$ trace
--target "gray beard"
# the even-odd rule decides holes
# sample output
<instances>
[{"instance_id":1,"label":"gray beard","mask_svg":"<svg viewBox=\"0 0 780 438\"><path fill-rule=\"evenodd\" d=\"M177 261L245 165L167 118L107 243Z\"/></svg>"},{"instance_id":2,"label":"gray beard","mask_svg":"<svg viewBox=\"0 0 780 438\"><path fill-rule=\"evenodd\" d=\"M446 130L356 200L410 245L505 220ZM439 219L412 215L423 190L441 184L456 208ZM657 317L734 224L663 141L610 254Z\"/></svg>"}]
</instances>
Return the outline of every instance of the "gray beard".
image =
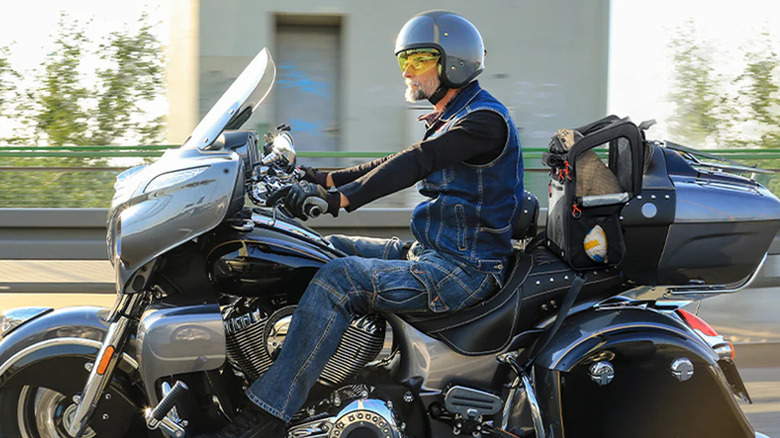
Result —
<instances>
[{"instance_id":1,"label":"gray beard","mask_svg":"<svg viewBox=\"0 0 780 438\"><path fill-rule=\"evenodd\" d=\"M417 80L412 80L405 90L405 97L406 101L412 103L428 99L433 95L438 87L438 78L434 77L431 80L424 84ZM411 85L416 85L416 89L412 89Z\"/></svg>"}]
</instances>

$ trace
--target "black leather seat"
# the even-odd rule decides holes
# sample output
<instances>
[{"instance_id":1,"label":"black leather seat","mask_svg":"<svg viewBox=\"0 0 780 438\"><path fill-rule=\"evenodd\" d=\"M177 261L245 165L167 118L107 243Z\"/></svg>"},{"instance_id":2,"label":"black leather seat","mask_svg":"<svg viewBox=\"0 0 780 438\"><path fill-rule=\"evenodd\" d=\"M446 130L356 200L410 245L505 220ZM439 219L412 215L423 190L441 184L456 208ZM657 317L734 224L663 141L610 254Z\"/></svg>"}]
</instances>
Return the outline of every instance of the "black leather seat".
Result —
<instances>
[{"instance_id":1,"label":"black leather seat","mask_svg":"<svg viewBox=\"0 0 780 438\"><path fill-rule=\"evenodd\" d=\"M473 306L453 313L435 314L429 312L399 315L419 330L446 343L454 350L465 355L483 355L527 347L541 331L537 328L542 322L555 316L560 305L574 278L576 271L546 248L540 247L528 253L518 251L513 256L510 273L503 287L491 297ZM578 296L577 303L599 300L622 292L620 272L616 267L585 271L586 282Z\"/></svg>"}]
</instances>

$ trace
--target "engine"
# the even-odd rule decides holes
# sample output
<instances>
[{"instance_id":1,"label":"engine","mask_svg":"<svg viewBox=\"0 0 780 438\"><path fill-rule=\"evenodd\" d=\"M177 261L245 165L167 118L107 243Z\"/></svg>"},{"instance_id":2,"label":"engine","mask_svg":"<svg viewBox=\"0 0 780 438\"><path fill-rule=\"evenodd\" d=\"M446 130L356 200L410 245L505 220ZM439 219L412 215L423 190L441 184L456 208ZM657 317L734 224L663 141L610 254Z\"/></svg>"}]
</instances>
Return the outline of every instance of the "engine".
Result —
<instances>
[{"instance_id":1,"label":"engine","mask_svg":"<svg viewBox=\"0 0 780 438\"><path fill-rule=\"evenodd\" d=\"M296 306L286 306L274 311L269 314L254 304L239 309L235 307L225 315L224 322L227 344L227 359L252 382L266 372L278 355L290 324ZM383 347L385 336L385 321L376 316L368 315L353 318L336 351L327 364L319 379L320 383L331 386L340 385L377 357Z\"/></svg>"}]
</instances>

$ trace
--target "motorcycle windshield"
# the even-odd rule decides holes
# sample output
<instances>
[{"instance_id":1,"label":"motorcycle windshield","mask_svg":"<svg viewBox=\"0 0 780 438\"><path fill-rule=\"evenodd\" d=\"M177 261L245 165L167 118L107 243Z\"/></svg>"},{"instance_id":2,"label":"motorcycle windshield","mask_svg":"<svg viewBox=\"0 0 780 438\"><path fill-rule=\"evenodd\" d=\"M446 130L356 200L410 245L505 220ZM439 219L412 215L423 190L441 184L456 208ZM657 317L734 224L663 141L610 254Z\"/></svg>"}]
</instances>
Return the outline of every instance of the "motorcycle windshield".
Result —
<instances>
[{"instance_id":1,"label":"motorcycle windshield","mask_svg":"<svg viewBox=\"0 0 780 438\"><path fill-rule=\"evenodd\" d=\"M188 149L206 149L214 142L225 129L239 129L250 117L268 95L274 83L276 71L275 65L268 49L264 47L254 58L219 99L195 128L181 147Z\"/></svg>"}]
</instances>

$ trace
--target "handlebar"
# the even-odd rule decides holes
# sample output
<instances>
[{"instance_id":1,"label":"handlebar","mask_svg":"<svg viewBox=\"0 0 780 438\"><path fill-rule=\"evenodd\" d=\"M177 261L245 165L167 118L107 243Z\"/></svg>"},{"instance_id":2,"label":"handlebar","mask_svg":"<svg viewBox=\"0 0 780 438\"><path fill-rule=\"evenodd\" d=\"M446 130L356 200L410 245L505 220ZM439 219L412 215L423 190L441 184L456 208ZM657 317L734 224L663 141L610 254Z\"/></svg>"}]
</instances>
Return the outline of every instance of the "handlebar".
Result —
<instances>
[{"instance_id":1,"label":"handlebar","mask_svg":"<svg viewBox=\"0 0 780 438\"><path fill-rule=\"evenodd\" d=\"M290 128L285 125L280 125L274 134L269 133L266 137L267 144L263 148L263 156L258 163L254 163L254 175L247 183L247 191L252 201L256 204L277 209L286 215L292 217L291 210L285 203L287 194L292 186L299 183L305 174L295 166L296 157L293 145L293 138L289 132ZM328 209L327 202L321 199L307 198L302 206L303 214L308 218L316 218Z\"/></svg>"}]
</instances>

